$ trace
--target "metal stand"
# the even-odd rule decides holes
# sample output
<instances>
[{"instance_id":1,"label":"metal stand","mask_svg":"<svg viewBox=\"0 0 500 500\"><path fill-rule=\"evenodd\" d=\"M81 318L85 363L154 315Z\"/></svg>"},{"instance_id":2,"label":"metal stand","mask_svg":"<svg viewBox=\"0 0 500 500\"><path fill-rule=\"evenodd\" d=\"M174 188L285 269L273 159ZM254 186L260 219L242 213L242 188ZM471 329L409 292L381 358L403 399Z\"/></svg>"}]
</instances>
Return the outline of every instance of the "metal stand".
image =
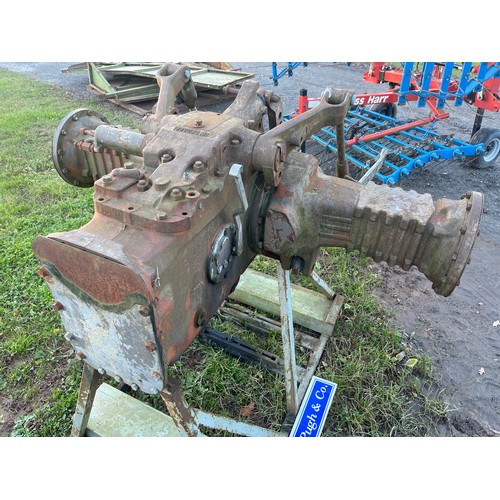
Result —
<instances>
[{"instance_id":1,"label":"metal stand","mask_svg":"<svg viewBox=\"0 0 500 500\"><path fill-rule=\"evenodd\" d=\"M296 415L299 407L297 370L295 354L295 346L293 320L292 302L290 280L290 271L284 269L279 265L277 265L277 274L279 291L280 303L281 328L284 360L285 364L284 368L287 406L288 415Z\"/></svg>"},{"instance_id":2,"label":"metal stand","mask_svg":"<svg viewBox=\"0 0 500 500\"><path fill-rule=\"evenodd\" d=\"M90 415L96 392L100 382L101 377L97 370L85 362L78 397L76 409L73 419L73 425L70 436L75 437L81 437L85 436L86 431Z\"/></svg>"},{"instance_id":3,"label":"metal stand","mask_svg":"<svg viewBox=\"0 0 500 500\"><path fill-rule=\"evenodd\" d=\"M325 319L331 327L328 332L324 330L318 337L295 332L292 304L292 290L290 282L290 272L277 264L277 280L279 296L279 305L281 324L263 317L255 319L258 329L281 331L283 350L282 360L268 352L254 348L248 344L210 329L200 335L200 340L227 349L229 353L247 360L258 363L267 368L284 373L286 395L287 415L280 432L275 432L265 428L217 415L191 407L184 397L180 381L170 378L167 385L160 393L169 414L178 430L178 435L195 437L204 436L199 427L221 430L237 435L246 436L269 437L287 436L297 415L298 409L313 376L332 330L343 299L335 294L317 274L313 273L309 278L332 305ZM85 362L71 436L85 436L95 396L101 377L97 370ZM296 335L301 345L312 351L308 365L305 369L297 365L295 355ZM244 307L238 310L243 314Z\"/></svg>"}]
</instances>

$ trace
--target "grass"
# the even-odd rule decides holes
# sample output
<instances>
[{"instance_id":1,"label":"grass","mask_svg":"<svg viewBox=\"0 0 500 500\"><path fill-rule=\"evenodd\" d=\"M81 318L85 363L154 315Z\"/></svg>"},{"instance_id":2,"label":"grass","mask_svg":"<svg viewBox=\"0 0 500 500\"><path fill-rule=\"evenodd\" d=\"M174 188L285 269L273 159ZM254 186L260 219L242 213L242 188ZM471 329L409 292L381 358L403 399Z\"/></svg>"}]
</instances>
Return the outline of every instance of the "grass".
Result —
<instances>
[{"instance_id":1,"label":"grass","mask_svg":"<svg viewBox=\"0 0 500 500\"><path fill-rule=\"evenodd\" d=\"M62 117L75 108L87 107L103 113L113 123L135 128L138 121L98 103L74 101L61 90L0 69L0 245L0 393L17 409L18 417L12 436L67 436L70 431L82 366L63 337L64 331L58 315L51 307L53 299L47 287L36 273L38 266L31 249L32 240L38 235L79 228L91 218L93 213L92 190L77 189L63 182L53 168L50 151L53 132ZM323 251L317 266L322 276L345 300L344 307L320 364L317 375L337 383L337 392L322 435L329 436L414 436L427 434L430 424L446 416L447 407L440 398L430 397L433 374L429 360L412 351L411 340L389 327L389 316L377 303L375 293L377 278L367 262L339 250ZM254 366L242 363L224 352L195 341L177 363L169 368L170 374L180 379L187 399L195 407L251 422L278 430L286 412L283 377ZM213 327L250 341L257 346L280 354L280 335L256 336L233 324L216 317L210 322ZM272 273L275 264L259 257L251 267ZM165 406L159 397L136 394L137 397L163 411ZM304 361L306 353L297 349L298 362ZM419 360L414 367L407 365L409 359Z\"/></svg>"}]
</instances>

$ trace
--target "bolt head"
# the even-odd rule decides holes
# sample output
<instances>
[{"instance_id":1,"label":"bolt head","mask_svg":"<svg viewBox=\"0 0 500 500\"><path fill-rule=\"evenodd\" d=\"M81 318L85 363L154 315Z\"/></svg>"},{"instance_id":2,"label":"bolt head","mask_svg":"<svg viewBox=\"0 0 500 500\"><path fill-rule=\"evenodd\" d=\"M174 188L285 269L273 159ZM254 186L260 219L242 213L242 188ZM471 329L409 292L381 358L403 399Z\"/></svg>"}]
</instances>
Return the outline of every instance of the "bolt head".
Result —
<instances>
[{"instance_id":1,"label":"bolt head","mask_svg":"<svg viewBox=\"0 0 500 500\"><path fill-rule=\"evenodd\" d=\"M79 351L75 353L76 358L80 360L84 360L86 357L84 353L80 351Z\"/></svg>"},{"instance_id":2,"label":"bolt head","mask_svg":"<svg viewBox=\"0 0 500 500\"><path fill-rule=\"evenodd\" d=\"M153 181L153 185L157 190L161 190L166 189L166 188L170 183L170 179L166 177L161 177L159 178L158 178Z\"/></svg>"},{"instance_id":3,"label":"bolt head","mask_svg":"<svg viewBox=\"0 0 500 500\"><path fill-rule=\"evenodd\" d=\"M49 271L43 266L38 269L37 274L39 277L44 278L50 275Z\"/></svg>"},{"instance_id":4,"label":"bolt head","mask_svg":"<svg viewBox=\"0 0 500 500\"><path fill-rule=\"evenodd\" d=\"M108 184L113 182L113 178L112 175L107 174L102 177L102 180L104 184Z\"/></svg>"},{"instance_id":5,"label":"bolt head","mask_svg":"<svg viewBox=\"0 0 500 500\"><path fill-rule=\"evenodd\" d=\"M171 192L171 198L175 200L179 200L182 199L183 195L182 191L180 189L176 188L173 188Z\"/></svg>"},{"instance_id":6,"label":"bolt head","mask_svg":"<svg viewBox=\"0 0 500 500\"><path fill-rule=\"evenodd\" d=\"M148 317L150 314L150 308L147 306L144 305L139 308L139 314L144 317Z\"/></svg>"},{"instance_id":7,"label":"bolt head","mask_svg":"<svg viewBox=\"0 0 500 500\"><path fill-rule=\"evenodd\" d=\"M147 351L151 353L156 351L157 347L155 342L151 341L147 341L149 342L146 342L146 346L145 346Z\"/></svg>"},{"instance_id":8,"label":"bolt head","mask_svg":"<svg viewBox=\"0 0 500 500\"><path fill-rule=\"evenodd\" d=\"M60 311L64 309L64 306L58 301L57 301L53 303L53 309L57 311Z\"/></svg>"},{"instance_id":9,"label":"bolt head","mask_svg":"<svg viewBox=\"0 0 500 500\"><path fill-rule=\"evenodd\" d=\"M162 211L158 211L156 215L156 218L159 220L166 220L168 218L168 214L166 212Z\"/></svg>"},{"instance_id":10,"label":"bolt head","mask_svg":"<svg viewBox=\"0 0 500 500\"><path fill-rule=\"evenodd\" d=\"M205 166L203 162L198 160L193 165L193 171L197 173L200 173L204 171L205 170Z\"/></svg>"}]
</instances>

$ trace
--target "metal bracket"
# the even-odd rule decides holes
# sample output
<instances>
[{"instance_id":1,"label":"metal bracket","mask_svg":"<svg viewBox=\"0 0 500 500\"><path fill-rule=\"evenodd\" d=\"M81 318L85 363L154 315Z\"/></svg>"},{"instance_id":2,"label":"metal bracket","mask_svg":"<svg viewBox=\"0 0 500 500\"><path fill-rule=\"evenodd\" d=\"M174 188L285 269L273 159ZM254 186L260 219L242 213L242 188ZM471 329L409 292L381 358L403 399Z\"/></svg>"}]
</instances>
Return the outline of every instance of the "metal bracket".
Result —
<instances>
[{"instance_id":1,"label":"metal bracket","mask_svg":"<svg viewBox=\"0 0 500 500\"><path fill-rule=\"evenodd\" d=\"M229 175L235 180L237 190L242 206L234 211L233 216L236 227L236 242L235 255L241 255L243 251L243 233L241 219L241 215L245 213L248 208L248 202L241 174L243 170L243 166L240 164L233 164L229 171Z\"/></svg>"}]
</instances>

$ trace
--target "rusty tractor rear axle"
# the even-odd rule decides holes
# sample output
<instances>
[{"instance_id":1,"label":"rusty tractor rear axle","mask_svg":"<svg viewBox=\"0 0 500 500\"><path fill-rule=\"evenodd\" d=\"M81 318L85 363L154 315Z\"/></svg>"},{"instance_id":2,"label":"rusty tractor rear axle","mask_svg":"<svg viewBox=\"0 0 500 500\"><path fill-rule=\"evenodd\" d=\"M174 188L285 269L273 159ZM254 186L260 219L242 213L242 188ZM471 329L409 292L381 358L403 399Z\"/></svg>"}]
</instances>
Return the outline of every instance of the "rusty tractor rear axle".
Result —
<instances>
[{"instance_id":1,"label":"rusty tractor rear axle","mask_svg":"<svg viewBox=\"0 0 500 500\"><path fill-rule=\"evenodd\" d=\"M415 265L433 284L435 292L446 296L453 292L470 257L482 213L483 197L479 192L468 193L460 200L434 200L429 196L369 183L365 186L343 177L345 162L340 157L337 177L323 175L316 158L299 150L306 139L326 125L340 127L351 104L352 92L327 88L318 106L283 123L280 97L261 89L255 81L245 81L231 105L222 113L193 110L180 115L174 103L180 94L188 107L193 108L193 87L187 67L168 64L159 73L160 97L155 113L144 119L140 133L111 126L103 116L88 110L77 110L62 119L53 139L54 166L65 181L80 187L94 187L95 214L89 223L72 231L37 237L32 246L43 269L40 273L50 287L67 332L66 337L84 360L99 371L151 394L162 390L166 383L166 367L179 358L234 289L240 277L258 253L279 260L285 269L294 269L308 275L312 273L320 247L340 247L407 269Z\"/></svg>"}]
</instances>

